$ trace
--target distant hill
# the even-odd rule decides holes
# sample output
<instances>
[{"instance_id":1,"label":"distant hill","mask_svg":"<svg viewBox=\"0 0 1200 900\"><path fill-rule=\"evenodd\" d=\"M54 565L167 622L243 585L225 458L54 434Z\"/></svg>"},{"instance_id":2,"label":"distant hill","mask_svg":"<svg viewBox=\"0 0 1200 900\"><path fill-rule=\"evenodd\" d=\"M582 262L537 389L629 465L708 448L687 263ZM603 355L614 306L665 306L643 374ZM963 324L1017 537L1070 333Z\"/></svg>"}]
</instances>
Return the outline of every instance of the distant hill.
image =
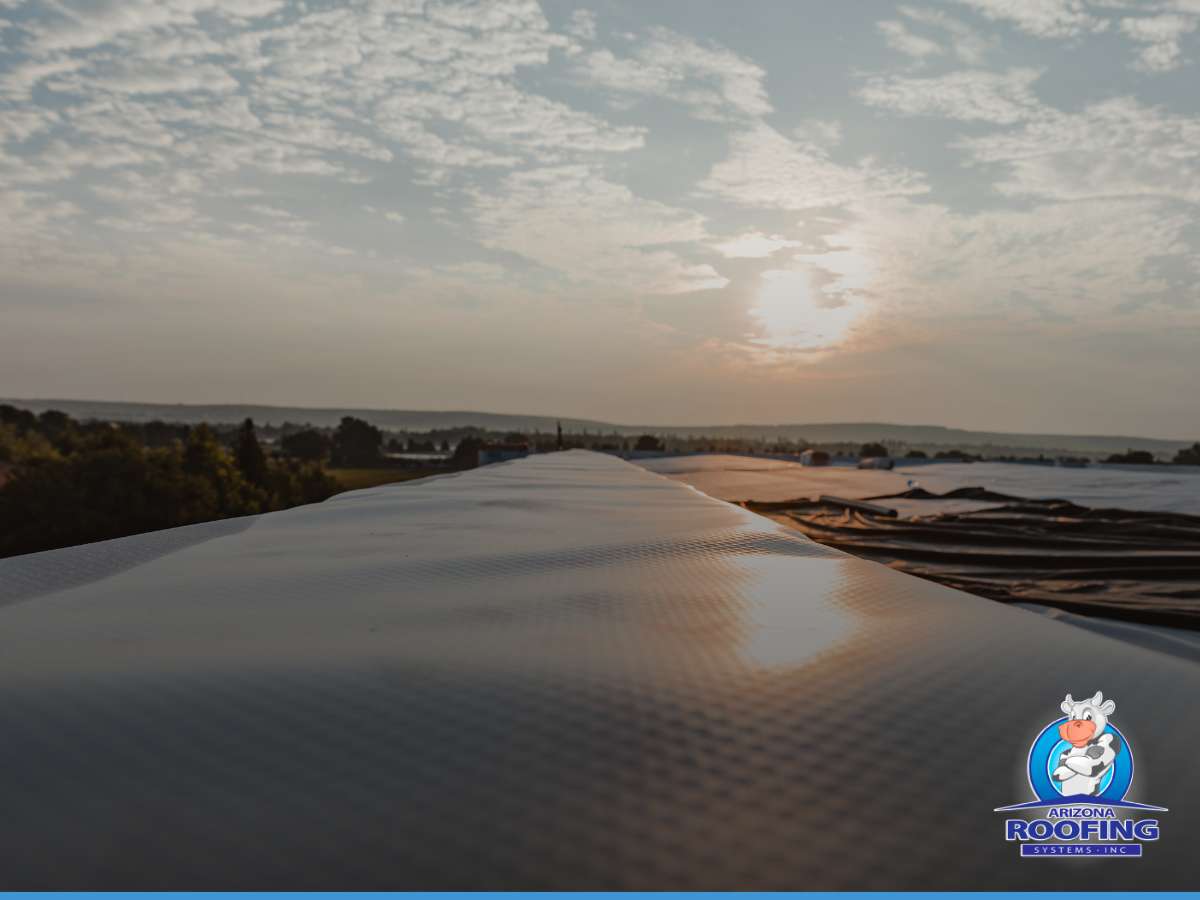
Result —
<instances>
[{"instance_id":1,"label":"distant hill","mask_svg":"<svg viewBox=\"0 0 1200 900\"><path fill-rule=\"evenodd\" d=\"M975 431L932 425L904 425L884 423L827 423L703 426L622 425L595 420L467 411L391 410L352 408L292 407L236 404L205 405L185 404L158 404L58 399L0 399L1 402L38 412L55 408L81 420L91 419L138 422L157 420L181 423L236 423L248 417L260 424L280 425L287 422L325 427L336 426L343 416L356 416L388 431L420 431L473 425L491 430L552 433L560 420L565 431L615 432L627 435L650 433L664 435L799 440L819 443L893 441L916 447L986 450L999 454L1050 453L1055 452L1105 454L1129 449L1146 450L1158 454L1172 454L1192 441L1127 436L1038 434Z\"/></svg>"},{"instance_id":2,"label":"distant hill","mask_svg":"<svg viewBox=\"0 0 1200 900\"><path fill-rule=\"evenodd\" d=\"M1147 450L1153 453L1173 455L1176 450L1191 445L1192 441L1126 436L985 432L931 425L905 425L886 423L806 423L779 425L745 425L648 429L634 428L637 433L646 430L679 435L702 435L716 437L753 437L770 441L779 438L790 440L804 439L814 443L864 443L870 441L892 441L915 447L987 450L997 454L1078 453L1106 454L1131 449Z\"/></svg>"},{"instance_id":3,"label":"distant hill","mask_svg":"<svg viewBox=\"0 0 1200 900\"><path fill-rule=\"evenodd\" d=\"M79 420L93 419L130 422L161 421L179 423L239 423L249 416L258 424L281 425L285 422L335 428L343 417L352 416L365 420L385 430L402 431L427 431L431 429L471 426L500 431L553 432L560 420L565 430L613 431L614 425L597 421L529 415L515 415L468 411L385 410L356 408L295 407L239 404L159 404L57 399L20 400L0 399L4 403L38 412L48 409L58 409Z\"/></svg>"}]
</instances>

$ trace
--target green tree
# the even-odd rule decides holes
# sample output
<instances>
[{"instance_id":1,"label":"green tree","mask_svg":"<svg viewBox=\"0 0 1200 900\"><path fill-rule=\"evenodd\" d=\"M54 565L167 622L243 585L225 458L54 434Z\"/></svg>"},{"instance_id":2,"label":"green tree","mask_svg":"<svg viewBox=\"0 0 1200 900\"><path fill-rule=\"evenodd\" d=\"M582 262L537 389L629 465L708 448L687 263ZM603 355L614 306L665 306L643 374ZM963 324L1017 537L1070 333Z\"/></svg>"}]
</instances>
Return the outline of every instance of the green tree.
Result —
<instances>
[{"instance_id":1,"label":"green tree","mask_svg":"<svg viewBox=\"0 0 1200 900\"><path fill-rule=\"evenodd\" d=\"M237 435L235 455L237 465L246 480L256 486L265 486L267 479L267 460L258 441L253 420L247 417L240 427Z\"/></svg>"},{"instance_id":2,"label":"green tree","mask_svg":"<svg viewBox=\"0 0 1200 900\"><path fill-rule=\"evenodd\" d=\"M58 410L45 410L38 417L38 430L50 440L56 442L70 431L74 430L74 421L66 414Z\"/></svg>"},{"instance_id":3,"label":"green tree","mask_svg":"<svg viewBox=\"0 0 1200 900\"><path fill-rule=\"evenodd\" d=\"M343 417L334 436L332 459L333 465L346 466L368 466L376 464L380 460L383 435L379 429L360 419L352 417Z\"/></svg>"},{"instance_id":4,"label":"green tree","mask_svg":"<svg viewBox=\"0 0 1200 900\"><path fill-rule=\"evenodd\" d=\"M0 424L14 426L21 432L37 428L37 418L32 412L5 404L0 404Z\"/></svg>"},{"instance_id":5,"label":"green tree","mask_svg":"<svg viewBox=\"0 0 1200 900\"><path fill-rule=\"evenodd\" d=\"M655 435L645 434L638 437L633 448L638 451L660 451L662 448L662 443Z\"/></svg>"},{"instance_id":6,"label":"green tree","mask_svg":"<svg viewBox=\"0 0 1200 900\"><path fill-rule=\"evenodd\" d=\"M36 460L57 458L59 454L53 445L42 435L36 431L23 431L13 424L0 424L0 463L22 464Z\"/></svg>"},{"instance_id":7,"label":"green tree","mask_svg":"<svg viewBox=\"0 0 1200 900\"><path fill-rule=\"evenodd\" d=\"M315 429L306 429L283 437L280 444L281 448L286 455L303 460L323 460L328 456L331 444L330 439L323 433Z\"/></svg>"},{"instance_id":8,"label":"green tree","mask_svg":"<svg viewBox=\"0 0 1200 900\"><path fill-rule=\"evenodd\" d=\"M66 458L42 460L20 467L0 491L0 555L9 555L107 539L259 510L242 495L201 475L185 472L181 450L176 447L148 451L120 431L108 431L87 436L76 453ZM242 505L222 505L223 496L240 500Z\"/></svg>"},{"instance_id":9,"label":"green tree","mask_svg":"<svg viewBox=\"0 0 1200 900\"><path fill-rule=\"evenodd\" d=\"M189 431L188 425L165 423L156 419L144 424L138 429L144 444L149 447L158 447L170 445L176 441L186 441Z\"/></svg>"},{"instance_id":10,"label":"green tree","mask_svg":"<svg viewBox=\"0 0 1200 900\"><path fill-rule=\"evenodd\" d=\"M240 465L206 425L188 430L186 443L175 441L163 447L149 448L140 443L140 430L89 426L79 430L70 453L59 452L36 430L23 431L13 424L0 425L0 460L12 469L0 489L0 556L39 551L233 516L246 515L325 499L341 488L316 462L263 459L262 485L250 484Z\"/></svg>"},{"instance_id":11,"label":"green tree","mask_svg":"<svg viewBox=\"0 0 1200 900\"><path fill-rule=\"evenodd\" d=\"M24 553L59 546L82 543L163 527L148 511L144 496L149 474L140 448L127 438L94 447L91 453L66 459L46 459L20 467L0 492L0 554Z\"/></svg>"},{"instance_id":12,"label":"green tree","mask_svg":"<svg viewBox=\"0 0 1200 900\"><path fill-rule=\"evenodd\" d=\"M1175 464L1194 465L1200 465L1200 441L1194 444L1189 448L1183 448L1178 451L1173 461Z\"/></svg>"},{"instance_id":13,"label":"green tree","mask_svg":"<svg viewBox=\"0 0 1200 900\"><path fill-rule=\"evenodd\" d=\"M888 450L882 443L876 442L869 442L862 445L858 456L865 458L876 458L889 456Z\"/></svg>"},{"instance_id":14,"label":"green tree","mask_svg":"<svg viewBox=\"0 0 1200 900\"><path fill-rule=\"evenodd\" d=\"M1106 463L1123 464L1153 464L1155 461L1153 454L1148 451L1142 450L1128 450L1124 454L1116 453L1109 456L1105 461Z\"/></svg>"},{"instance_id":15,"label":"green tree","mask_svg":"<svg viewBox=\"0 0 1200 900\"><path fill-rule=\"evenodd\" d=\"M269 492L269 509L276 510L313 502L319 502L340 491L340 486L318 463L293 459L269 460L266 478Z\"/></svg>"},{"instance_id":16,"label":"green tree","mask_svg":"<svg viewBox=\"0 0 1200 900\"><path fill-rule=\"evenodd\" d=\"M229 516L253 514L262 511L266 499L265 492L248 483L229 454L220 443L210 427L203 423L192 428L183 451L183 469L185 473L198 477L209 484L216 494L217 509Z\"/></svg>"}]
</instances>

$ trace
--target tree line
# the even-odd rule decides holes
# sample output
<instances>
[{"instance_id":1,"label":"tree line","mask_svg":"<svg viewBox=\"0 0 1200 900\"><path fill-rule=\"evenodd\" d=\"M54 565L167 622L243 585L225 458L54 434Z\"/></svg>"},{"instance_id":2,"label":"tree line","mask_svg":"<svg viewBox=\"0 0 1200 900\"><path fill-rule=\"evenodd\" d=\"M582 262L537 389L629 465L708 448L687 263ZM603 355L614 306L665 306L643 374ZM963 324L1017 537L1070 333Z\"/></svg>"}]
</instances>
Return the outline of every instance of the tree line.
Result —
<instances>
[{"instance_id":1,"label":"tree line","mask_svg":"<svg viewBox=\"0 0 1200 900\"><path fill-rule=\"evenodd\" d=\"M1148 451L1131 449L1123 453L1113 453L1103 461L1107 463L1118 464L1134 464L1149 465L1159 462L1154 455ZM1177 465L1200 465L1200 443L1195 443L1190 447L1180 448L1171 462Z\"/></svg>"},{"instance_id":2,"label":"tree line","mask_svg":"<svg viewBox=\"0 0 1200 900\"><path fill-rule=\"evenodd\" d=\"M227 442L208 425L79 423L57 410L35 414L0 404L0 557L33 552L217 519L255 514L323 500L341 489L320 462L264 452L251 421L247 419Z\"/></svg>"},{"instance_id":3,"label":"tree line","mask_svg":"<svg viewBox=\"0 0 1200 900\"><path fill-rule=\"evenodd\" d=\"M272 430L280 436L276 449L265 449L252 419L235 426L189 425L156 421L144 423L80 422L55 409L37 413L0 403L0 558L224 518L257 514L324 500L344 489L335 476L338 469L376 469L401 464L385 458L385 433L366 421L348 415L332 430L293 426ZM431 470L474 467L487 435L479 429L466 429L444 462L418 464ZM408 443L423 450L428 439ZM451 449L444 435L439 442L444 451Z\"/></svg>"}]
</instances>

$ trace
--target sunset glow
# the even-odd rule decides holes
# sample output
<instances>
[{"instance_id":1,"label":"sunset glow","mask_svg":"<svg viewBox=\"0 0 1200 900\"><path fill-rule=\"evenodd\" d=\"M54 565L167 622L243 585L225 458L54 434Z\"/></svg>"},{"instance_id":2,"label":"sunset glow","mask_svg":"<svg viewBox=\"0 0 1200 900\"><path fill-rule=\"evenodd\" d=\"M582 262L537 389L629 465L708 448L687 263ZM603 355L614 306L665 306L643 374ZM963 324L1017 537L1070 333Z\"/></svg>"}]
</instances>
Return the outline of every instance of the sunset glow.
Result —
<instances>
[{"instance_id":1,"label":"sunset glow","mask_svg":"<svg viewBox=\"0 0 1200 900\"><path fill-rule=\"evenodd\" d=\"M761 327L762 335L751 339L753 343L776 350L787 349L802 351L832 350L845 341L852 327L863 315L863 303L854 299L829 297L814 293L811 276L807 271L770 270L763 273L763 283L750 314Z\"/></svg>"}]
</instances>

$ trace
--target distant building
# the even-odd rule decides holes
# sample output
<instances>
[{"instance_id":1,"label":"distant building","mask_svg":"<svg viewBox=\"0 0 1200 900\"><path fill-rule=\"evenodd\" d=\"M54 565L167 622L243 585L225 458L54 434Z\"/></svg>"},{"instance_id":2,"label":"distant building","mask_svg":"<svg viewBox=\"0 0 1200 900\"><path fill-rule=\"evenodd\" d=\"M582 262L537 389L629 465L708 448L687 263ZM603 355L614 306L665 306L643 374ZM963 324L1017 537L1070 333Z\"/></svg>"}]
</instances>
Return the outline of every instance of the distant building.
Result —
<instances>
[{"instance_id":1,"label":"distant building","mask_svg":"<svg viewBox=\"0 0 1200 900\"><path fill-rule=\"evenodd\" d=\"M490 443L482 446L478 452L478 465L482 466L487 464L523 458L529 455L529 446L525 443Z\"/></svg>"}]
</instances>

